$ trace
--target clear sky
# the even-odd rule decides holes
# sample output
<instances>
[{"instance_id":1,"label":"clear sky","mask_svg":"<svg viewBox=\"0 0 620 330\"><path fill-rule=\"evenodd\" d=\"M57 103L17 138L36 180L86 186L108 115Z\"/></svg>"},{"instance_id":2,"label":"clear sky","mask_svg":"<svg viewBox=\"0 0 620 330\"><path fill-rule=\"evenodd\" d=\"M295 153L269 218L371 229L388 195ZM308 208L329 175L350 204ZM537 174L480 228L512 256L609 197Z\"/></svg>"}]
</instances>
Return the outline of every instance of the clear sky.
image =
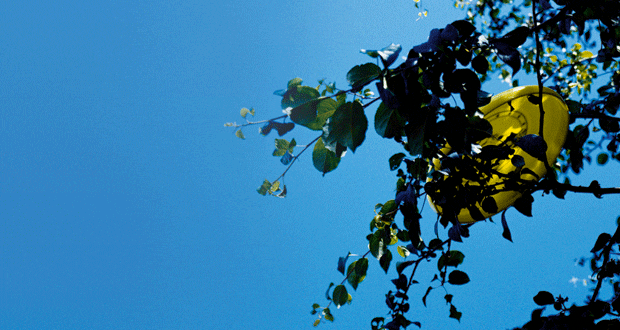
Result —
<instances>
[{"instance_id":1,"label":"clear sky","mask_svg":"<svg viewBox=\"0 0 620 330\"><path fill-rule=\"evenodd\" d=\"M0 329L311 329L314 318L310 313L312 303L326 304L324 293L329 283L343 280L335 268L339 256L367 251L366 237L375 204L394 198L395 177L386 160L400 149L377 136L371 126L366 142L354 153L347 153L338 170L323 177L313 167L308 153L285 176L290 196L283 200L260 196L255 190L265 178L273 180L285 169L272 154L274 134L261 138L255 126L244 130L246 141L239 140L224 122L242 122L238 109L254 106L259 120L280 115L279 98L271 94L296 76L313 86L321 77L346 88L345 74L352 66L372 61L358 50L379 48L400 42L405 50L425 41L431 29L464 17L464 12L453 8L453 0L421 1L430 14L420 21L412 0L308 1L36 1L2 1L0 13ZM589 288L570 283L571 278L587 278L587 269L575 266L575 259L586 255L601 231L614 232L618 198L568 195L565 201L537 195L532 218L526 218L514 210L507 212L514 244L501 238L501 224L481 223L471 229L472 238L453 247L466 253L465 262L459 269L468 272L472 282L462 287L448 287L463 317L460 323L449 318L441 290L431 293L426 309L420 300L436 266L426 263L418 278L422 286L412 293L410 319L421 321L424 329L509 328L524 324L535 307L532 298L540 289L570 297L570 302L582 302ZM336 322L319 326L324 329L370 329L370 319L387 314L384 298L395 272L385 275L375 260L371 260L369 275L353 295L353 304L333 311ZM603 186L620 186L616 164L603 168L593 165L573 182L587 185L595 176ZM304 145L315 136L299 127L288 135ZM423 226L426 234L431 233L434 216L427 206ZM497 93L509 86L496 83L483 88ZM371 125L375 110L367 110ZM515 78L526 81L523 71Z\"/></svg>"}]
</instances>

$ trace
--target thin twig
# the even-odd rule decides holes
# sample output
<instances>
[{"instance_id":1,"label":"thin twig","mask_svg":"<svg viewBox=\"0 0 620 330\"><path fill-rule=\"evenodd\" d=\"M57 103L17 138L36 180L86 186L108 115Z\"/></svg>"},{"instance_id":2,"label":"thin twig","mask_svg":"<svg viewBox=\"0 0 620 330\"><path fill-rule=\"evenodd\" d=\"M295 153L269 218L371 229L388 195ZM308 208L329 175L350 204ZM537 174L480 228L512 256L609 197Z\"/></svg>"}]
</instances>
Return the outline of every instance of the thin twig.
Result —
<instances>
[{"instance_id":1,"label":"thin twig","mask_svg":"<svg viewBox=\"0 0 620 330\"><path fill-rule=\"evenodd\" d=\"M284 177L284 176L292 166L297 159L312 145L316 142L317 142L319 138L323 135L319 135L319 136L306 145L302 151L300 152L295 156L293 158L291 161L291 162L286 169L277 179L272 182L274 182L278 181L280 178Z\"/></svg>"}]
</instances>

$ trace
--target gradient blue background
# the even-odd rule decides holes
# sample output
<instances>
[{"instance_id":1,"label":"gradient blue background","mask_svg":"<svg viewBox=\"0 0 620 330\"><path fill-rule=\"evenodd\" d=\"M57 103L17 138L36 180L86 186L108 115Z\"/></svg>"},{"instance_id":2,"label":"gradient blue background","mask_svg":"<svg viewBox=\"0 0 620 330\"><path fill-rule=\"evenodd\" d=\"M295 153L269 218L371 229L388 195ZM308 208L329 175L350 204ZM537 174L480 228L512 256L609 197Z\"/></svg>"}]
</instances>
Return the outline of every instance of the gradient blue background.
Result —
<instances>
[{"instance_id":1,"label":"gradient blue background","mask_svg":"<svg viewBox=\"0 0 620 330\"><path fill-rule=\"evenodd\" d=\"M288 79L301 76L310 86L323 77L346 88L345 74L352 66L370 61L359 49L378 49L395 42L406 50L426 40L430 30L465 16L450 0L420 2L430 15L420 21L413 0L318 1L85 1L21 1L0 3L0 329L310 329L315 317L310 315L311 303L327 304L323 293L329 283L343 280L336 270L337 259L349 251L363 255L374 204L394 198L395 173L389 171L387 158L400 149L370 131L365 142L355 154L348 153L336 172L323 176L313 168L310 154L304 155L285 177L290 196L283 200L260 196L255 190L265 178L273 180L285 169L272 154L274 134L263 139L254 126L244 129L246 141L235 138L233 129L223 127L224 122L240 121L239 108L255 107L258 120L280 116L279 98L271 93L286 86ZM570 297L570 302L582 302L589 288L570 283L571 278L587 278L588 269L575 266L575 259L586 255L601 231L614 232L618 198L568 195L565 201L537 196L532 219L511 210L507 214L515 243L502 239L500 224L482 223L472 227L470 239L453 247L465 252L465 263L459 268L470 275L471 284L448 288L463 316L460 323L449 318L442 288L432 292L426 309L420 299L437 266L425 263L417 278L422 284L412 294L411 319L421 321L424 329L509 328L523 324L536 306L531 299L540 289ZM385 275L373 259L367 279L353 294L353 305L332 310L337 322L319 326L325 329L368 329L372 318L388 312L383 300L394 274ZM595 176L603 186L620 186L616 163L606 167L588 166L587 173L574 178L575 183L588 185ZM288 135L304 145L315 136L299 127ZM435 217L426 206L423 229L429 238ZM497 82L483 87L493 93L510 86ZM524 71L515 77L527 82ZM371 125L374 109L367 110Z\"/></svg>"}]
</instances>

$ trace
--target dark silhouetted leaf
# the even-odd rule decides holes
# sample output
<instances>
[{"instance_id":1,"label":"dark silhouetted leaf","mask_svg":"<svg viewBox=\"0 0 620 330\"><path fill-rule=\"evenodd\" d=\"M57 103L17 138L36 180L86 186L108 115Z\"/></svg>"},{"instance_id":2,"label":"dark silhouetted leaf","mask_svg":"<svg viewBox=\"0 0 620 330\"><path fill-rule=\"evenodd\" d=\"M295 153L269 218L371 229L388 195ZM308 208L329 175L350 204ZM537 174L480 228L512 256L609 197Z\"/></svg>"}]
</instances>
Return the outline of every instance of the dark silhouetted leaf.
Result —
<instances>
[{"instance_id":1,"label":"dark silhouetted leaf","mask_svg":"<svg viewBox=\"0 0 620 330\"><path fill-rule=\"evenodd\" d=\"M514 155L511 159L511 161L512 165L518 168L520 168L524 166L525 164L525 160L522 156L518 155Z\"/></svg>"},{"instance_id":2,"label":"dark silhouetted leaf","mask_svg":"<svg viewBox=\"0 0 620 330\"><path fill-rule=\"evenodd\" d=\"M524 215L530 217L532 216L532 204L534 200L534 198L530 195L532 194L526 194L521 197L515 201L513 205L517 211L518 211Z\"/></svg>"},{"instance_id":3,"label":"dark silhouetted leaf","mask_svg":"<svg viewBox=\"0 0 620 330\"><path fill-rule=\"evenodd\" d=\"M520 138L516 143L516 145L532 156L545 163L546 159L547 144L541 136L534 134L529 134Z\"/></svg>"},{"instance_id":4,"label":"dark silhouetted leaf","mask_svg":"<svg viewBox=\"0 0 620 330\"><path fill-rule=\"evenodd\" d=\"M402 161L406 155L403 153L399 153L395 154L389 158L389 162L390 170L395 170L399 168Z\"/></svg>"},{"instance_id":5,"label":"dark silhouetted leaf","mask_svg":"<svg viewBox=\"0 0 620 330\"><path fill-rule=\"evenodd\" d=\"M607 243L611 240L612 236L610 234L606 233L601 233L598 237L594 246L591 251L593 253L597 252L603 249Z\"/></svg>"},{"instance_id":6,"label":"dark silhouetted leaf","mask_svg":"<svg viewBox=\"0 0 620 330\"><path fill-rule=\"evenodd\" d=\"M500 40L505 43L514 48L521 46L527 39L530 33L530 28L522 26L511 31L502 37Z\"/></svg>"},{"instance_id":7,"label":"dark silhouetted leaf","mask_svg":"<svg viewBox=\"0 0 620 330\"><path fill-rule=\"evenodd\" d=\"M468 21L466 20L458 20L453 22L449 25L451 25L456 28L458 32L461 36L466 37L470 36L476 29L474 25Z\"/></svg>"},{"instance_id":8,"label":"dark silhouetted leaf","mask_svg":"<svg viewBox=\"0 0 620 330\"><path fill-rule=\"evenodd\" d=\"M489 66L488 61L484 55L480 54L476 56L475 56L471 63L472 68L478 73L484 75L486 75Z\"/></svg>"},{"instance_id":9,"label":"dark silhouetted leaf","mask_svg":"<svg viewBox=\"0 0 620 330\"><path fill-rule=\"evenodd\" d=\"M553 295L549 292L545 291L540 291L533 299L536 304L540 306L550 305L554 303L555 299Z\"/></svg>"},{"instance_id":10,"label":"dark silhouetted leaf","mask_svg":"<svg viewBox=\"0 0 620 330\"><path fill-rule=\"evenodd\" d=\"M501 215L501 221L503 229L502 237L503 235L503 237L513 243L511 233L507 223L505 215L506 211L507 210L504 210Z\"/></svg>"},{"instance_id":11,"label":"dark silhouetted leaf","mask_svg":"<svg viewBox=\"0 0 620 330\"><path fill-rule=\"evenodd\" d=\"M603 165L607 163L609 157L608 154L604 153L600 153L597 157L597 163L601 165Z\"/></svg>"},{"instance_id":12,"label":"dark silhouetted leaf","mask_svg":"<svg viewBox=\"0 0 620 330\"><path fill-rule=\"evenodd\" d=\"M414 259L409 261L399 262L396 263L396 269L399 274L406 268L415 263Z\"/></svg>"},{"instance_id":13,"label":"dark silhouetted leaf","mask_svg":"<svg viewBox=\"0 0 620 330\"><path fill-rule=\"evenodd\" d=\"M387 274L390 264L392 260L392 254L390 250L386 250L384 254L380 257L379 261L382 268L386 273Z\"/></svg>"},{"instance_id":14,"label":"dark silhouetted leaf","mask_svg":"<svg viewBox=\"0 0 620 330\"><path fill-rule=\"evenodd\" d=\"M428 295L431 291L434 288L430 286L429 286L424 295L422 299L424 305L426 308L426 299Z\"/></svg>"},{"instance_id":15,"label":"dark silhouetted leaf","mask_svg":"<svg viewBox=\"0 0 620 330\"><path fill-rule=\"evenodd\" d=\"M381 73L381 69L376 65L372 63L368 63L356 66L351 69L347 74L347 80L351 86L355 89L360 88L377 78L378 78Z\"/></svg>"},{"instance_id":16,"label":"dark silhouetted leaf","mask_svg":"<svg viewBox=\"0 0 620 330\"><path fill-rule=\"evenodd\" d=\"M438 271L442 271L444 267L450 266L455 267L463 263L464 258L464 254L462 252L455 250L451 250L440 257L437 263Z\"/></svg>"},{"instance_id":17,"label":"dark silhouetted leaf","mask_svg":"<svg viewBox=\"0 0 620 330\"><path fill-rule=\"evenodd\" d=\"M290 114L290 119L295 123L305 126L313 122L317 119L317 106L321 100L311 100L306 102L291 109ZM262 129L265 136L268 132L266 134L264 131L266 127Z\"/></svg>"},{"instance_id":18,"label":"dark silhouetted leaf","mask_svg":"<svg viewBox=\"0 0 620 330\"><path fill-rule=\"evenodd\" d=\"M450 308L450 313L449 317L452 318L457 319L460 323L460 318L462 317L462 313L458 311L454 305L451 305Z\"/></svg>"},{"instance_id":19,"label":"dark silhouetted leaf","mask_svg":"<svg viewBox=\"0 0 620 330\"><path fill-rule=\"evenodd\" d=\"M606 132L611 133L616 133L620 131L620 125L618 121L616 120L615 120L603 118L599 119L599 124L601 128L602 129Z\"/></svg>"},{"instance_id":20,"label":"dark silhouetted leaf","mask_svg":"<svg viewBox=\"0 0 620 330\"><path fill-rule=\"evenodd\" d=\"M397 110L392 109L387 106L383 101L379 106L376 112L374 125L376 131L379 136L386 138L393 138L402 135L402 131L404 127L405 123L404 119L400 115Z\"/></svg>"},{"instance_id":21,"label":"dark silhouetted leaf","mask_svg":"<svg viewBox=\"0 0 620 330\"><path fill-rule=\"evenodd\" d=\"M494 198L490 196L488 196L482 201L481 206L484 211L488 213L494 214L498 212L498 209L497 204Z\"/></svg>"},{"instance_id":22,"label":"dark silhouetted leaf","mask_svg":"<svg viewBox=\"0 0 620 330\"><path fill-rule=\"evenodd\" d=\"M458 270L454 270L449 274L448 281L449 283L455 285L462 285L468 283L470 280L467 274L464 272Z\"/></svg>"},{"instance_id":23,"label":"dark silhouetted leaf","mask_svg":"<svg viewBox=\"0 0 620 330\"><path fill-rule=\"evenodd\" d=\"M521 63L520 54L516 48L504 42L500 39L493 42L493 46L498 52L498 57L505 63L513 69L512 77L519 71L521 67Z\"/></svg>"}]
</instances>

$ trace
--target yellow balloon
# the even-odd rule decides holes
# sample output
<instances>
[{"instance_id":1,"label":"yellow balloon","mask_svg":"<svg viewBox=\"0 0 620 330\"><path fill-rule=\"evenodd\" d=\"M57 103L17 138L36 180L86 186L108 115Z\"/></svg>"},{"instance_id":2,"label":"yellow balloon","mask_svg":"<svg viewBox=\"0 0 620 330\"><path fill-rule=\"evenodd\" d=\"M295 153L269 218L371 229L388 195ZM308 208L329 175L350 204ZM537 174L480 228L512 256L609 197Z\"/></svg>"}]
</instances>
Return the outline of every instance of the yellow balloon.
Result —
<instances>
[{"instance_id":1,"label":"yellow balloon","mask_svg":"<svg viewBox=\"0 0 620 330\"><path fill-rule=\"evenodd\" d=\"M532 134L539 135L540 111L538 103L539 86L524 86L511 89L494 96L490 103L480 108L485 118L493 126L493 135L479 142L480 146L497 145L504 143L512 135L517 138ZM568 130L569 118L567 106L559 95L551 89L544 87L542 100L544 112L543 137L547 145L546 158L548 164L553 164L562 150ZM521 147L512 144L515 153L508 159L502 160L492 168L501 174L508 174L517 170L511 160L516 155L523 157L525 161L524 167L536 174L521 173L521 179L534 181L542 178L547 172L546 164L524 151ZM497 212L493 213L484 212L480 204L486 195L477 197L475 206L485 218L489 217L500 212L509 207L522 196L519 191L501 191L492 195L497 207ZM462 209L457 216L460 223L470 223L476 221L467 209ZM499 189L503 188L504 179L493 173L486 184L495 185ZM433 165L436 170L441 170L441 159L433 159ZM429 194L429 201L437 213L441 214L441 208L435 204ZM463 185L479 185L481 183L464 179ZM442 150L444 155L448 155L452 151L447 144Z\"/></svg>"}]
</instances>

